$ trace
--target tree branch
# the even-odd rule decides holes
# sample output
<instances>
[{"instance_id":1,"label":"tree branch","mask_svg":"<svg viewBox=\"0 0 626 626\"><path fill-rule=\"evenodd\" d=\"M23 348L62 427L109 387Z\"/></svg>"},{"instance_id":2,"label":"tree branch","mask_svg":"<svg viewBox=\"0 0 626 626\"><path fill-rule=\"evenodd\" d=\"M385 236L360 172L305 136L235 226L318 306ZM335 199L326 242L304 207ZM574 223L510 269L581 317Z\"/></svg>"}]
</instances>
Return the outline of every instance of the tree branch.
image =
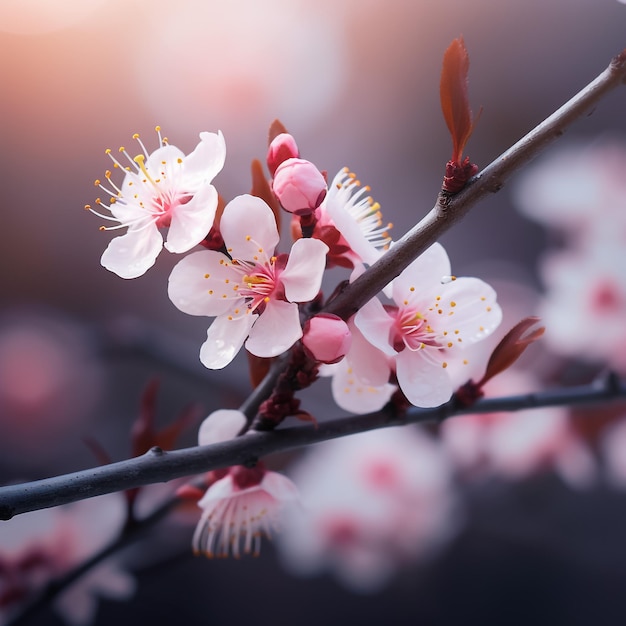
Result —
<instances>
[{"instance_id":1,"label":"tree branch","mask_svg":"<svg viewBox=\"0 0 626 626\"><path fill-rule=\"evenodd\" d=\"M143 456L87 470L28 483L0 488L0 520L7 520L16 515L38 509L51 507L112 492L175 479L233 465L253 465L259 458L269 454L383 427L404 425L410 423L440 422L451 417L470 414L501 412L553 406L590 405L626 398L626 383L611 375L600 385L588 385L507 397L483 399L468 407L460 406L454 397L446 404L432 409L411 408L403 415L397 415L390 406L379 412L337 419L314 426L291 427L268 432L250 432L243 436L222 443L167 452L155 447Z\"/></svg>"}]
</instances>

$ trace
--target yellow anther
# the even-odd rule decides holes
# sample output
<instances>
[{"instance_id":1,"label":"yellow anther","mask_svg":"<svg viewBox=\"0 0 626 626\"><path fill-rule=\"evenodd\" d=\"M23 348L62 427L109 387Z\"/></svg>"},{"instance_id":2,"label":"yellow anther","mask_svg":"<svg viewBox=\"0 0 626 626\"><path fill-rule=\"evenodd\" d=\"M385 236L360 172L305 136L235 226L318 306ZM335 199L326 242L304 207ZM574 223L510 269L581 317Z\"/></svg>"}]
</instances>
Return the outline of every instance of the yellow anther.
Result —
<instances>
[{"instance_id":1,"label":"yellow anther","mask_svg":"<svg viewBox=\"0 0 626 626\"><path fill-rule=\"evenodd\" d=\"M139 139L139 135L140 134L137 133L133 134L132 138L136 140L137 139Z\"/></svg>"},{"instance_id":2,"label":"yellow anther","mask_svg":"<svg viewBox=\"0 0 626 626\"><path fill-rule=\"evenodd\" d=\"M158 124L156 127L155 125L155 130L156 132L160 132L161 130L161 128Z\"/></svg>"},{"instance_id":3,"label":"yellow anther","mask_svg":"<svg viewBox=\"0 0 626 626\"><path fill-rule=\"evenodd\" d=\"M96 187L100 185L101 183L102 182L98 179L97 178L94 182L94 186L96 186Z\"/></svg>"},{"instance_id":4,"label":"yellow anther","mask_svg":"<svg viewBox=\"0 0 626 626\"><path fill-rule=\"evenodd\" d=\"M89 210L91 209L91 205L87 204L85 204L84 207L85 210Z\"/></svg>"},{"instance_id":5,"label":"yellow anther","mask_svg":"<svg viewBox=\"0 0 626 626\"><path fill-rule=\"evenodd\" d=\"M448 364L447 362L443 362L442 365L443 368L447 368Z\"/></svg>"},{"instance_id":6,"label":"yellow anther","mask_svg":"<svg viewBox=\"0 0 626 626\"><path fill-rule=\"evenodd\" d=\"M106 150L105 148L105 154L109 155L111 153L111 149L107 148Z\"/></svg>"},{"instance_id":7,"label":"yellow anther","mask_svg":"<svg viewBox=\"0 0 626 626\"><path fill-rule=\"evenodd\" d=\"M451 301L450 304L451 307L455 307L456 306L456 302L455 301Z\"/></svg>"}]
</instances>

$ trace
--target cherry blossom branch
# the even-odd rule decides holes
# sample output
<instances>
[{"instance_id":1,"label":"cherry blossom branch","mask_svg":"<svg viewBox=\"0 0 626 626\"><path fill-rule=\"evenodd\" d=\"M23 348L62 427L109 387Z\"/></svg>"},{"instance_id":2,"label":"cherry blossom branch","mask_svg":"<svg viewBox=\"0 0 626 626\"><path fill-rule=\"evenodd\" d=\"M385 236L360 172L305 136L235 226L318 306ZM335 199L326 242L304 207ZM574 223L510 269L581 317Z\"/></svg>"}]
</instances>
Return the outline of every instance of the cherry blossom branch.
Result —
<instances>
[{"instance_id":1,"label":"cherry blossom branch","mask_svg":"<svg viewBox=\"0 0 626 626\"><path fill-rule=\"evenodd\" d=\"M613 59L608 68L550 116L471 179L459 193L452 195L441 191L433 209L415 226L409 231L384 255L364 273L340 293L324 308L324 312L331 313L347 319L357 312L360 307L375 296L445 232L463 217L476 202L488 194L498 192L508 177L518 168L527 163L552 142L561 136L574 121L591 110L599 101L620 84L626 83L626 48Z\"/></svg>"},{"instance_id":2,"label":"cherry blossom branch","mask_svg":"<svg viewBox=\"0 0 626 626\"><path fill-rule=\"evenodd\" d=\"M412 423L440 422L451 417L469 414L501 412L555 406L592 405L626 398L626 383L611 374L601 383L506 397L482 399L471 406L462 406L454 397L444 405L429 409L413 407L400 416L390 407L370 414L347 417L312 425L280 429L269 432L250 431L245 435L222 443L167 452L156 447L139 457L91 469L23 484L0 487L0 520L7 520L19 514L38 509L51 507L112 492L124 490L192 475L234 465L254 465L260 458L269 454L375 429Z\"/></svg>"}]
</instances>

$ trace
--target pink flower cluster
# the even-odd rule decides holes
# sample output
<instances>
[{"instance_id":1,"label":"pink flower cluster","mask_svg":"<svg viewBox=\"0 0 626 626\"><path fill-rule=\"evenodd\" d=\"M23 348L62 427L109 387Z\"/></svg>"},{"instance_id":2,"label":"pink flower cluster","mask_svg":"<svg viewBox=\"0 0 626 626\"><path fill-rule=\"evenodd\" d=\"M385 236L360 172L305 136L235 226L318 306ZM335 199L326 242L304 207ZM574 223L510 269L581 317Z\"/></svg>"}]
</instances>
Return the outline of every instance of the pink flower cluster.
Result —
<instances>
[{"instance_id":1,"label":"pink flower cluster","mask_svg":"<svg viewBox=\"0 0 626 626\"><path fill-rule=\"evenodd\" d=\"M626 144L606 140L589 146L573 145L557 150L523 175L516 189L516 199L521 211L550 229L558 231L566 244L561 250L548 252L540 261L540 271L546 288L539 312L547 327L546 343L557 354L593 363L604 363L621 372L626 372L626 275L623 270L626 262Z\"/></svg>"},{"instance_id":2,"label":"pink flower cluster","mask_svg":"<svg viewBox=\"0 0 626 626\"><path fill-rule=\"evenodd\" d=\"M200 351L200 360L209 369L221 369L230 363L243 346L257 358L277 358L300 340L308 356L321 364L335 365L333 389L339 405L359 413L377 408L388 401L397 384L411 404L434 407L448 400L463 377L450 374L467 362L464 348L485 338L499 325L501 314L493 289L479 279L452 277L449 260L442 246L435 243L385 289L392 303L373 298L349 321L322 313L313 317L307 303L320 302L320 288L326 266L339 265L353 269L353 278L379 259L391 246L390 224L383 221L381 209L355 175L344 167L328 186L326 174L301 156L294 138L284 131L272 139L266 157L274 200L293 216L296 236L289 253L279 251L280 238L275 212L260 196L240 195L227 203L217 223L217 193L211 182L224 164L225 146L222 134L201 133L201 143L188 157L165 141L158 128L160 148L149 155L138 136L134 136L144 152L132 159L123 147L119 150L129 162L121 188L116 186L107 171L108 186L96 184L109 193L111 216L98 215L128 229L126 234L112 241L103 256L103 265L128 279L139 275L152 265L162 245L161 228L169 228L166 248L173 252L185 252L203 241L207 249L190 253L175 266L169 278L168 295L176 307L187 314L214 318ZM107 151L118 169L123 165Z\"/></svg>"}]
</instances>

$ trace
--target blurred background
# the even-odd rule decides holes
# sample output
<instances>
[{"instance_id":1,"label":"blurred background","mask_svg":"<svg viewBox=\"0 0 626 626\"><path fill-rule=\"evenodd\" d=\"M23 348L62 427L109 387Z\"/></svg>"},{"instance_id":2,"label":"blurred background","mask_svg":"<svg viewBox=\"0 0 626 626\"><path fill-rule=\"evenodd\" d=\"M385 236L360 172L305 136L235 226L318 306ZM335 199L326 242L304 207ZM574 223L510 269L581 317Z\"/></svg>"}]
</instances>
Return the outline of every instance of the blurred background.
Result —
<instances>
[{"instance_id":1,"label":"blurred background","mask_svg":"<svg viewBox=\"0 0 626 626\"><path fill-rule=\"evenodd\" d=\"M100 267L100 257L112 234L97 231L101 221L82 209L99 195L93 183L111 165L103 150L131 144L133 133L139 133L150 152L157 146L155 125L186 154L196 146L199 131L223 131L227 147L226 166L213 183L226 200L250 190L250 161L265 156L269 123L278 117L297 139L303 157L332 174L347 164L371 189L398 237L432 208L452 146L438 103L442 54L453 38L463 35L470 55L470 98L474 111L484 110L466 152L482 168L593 79L626 44L626 6L614 0L530 0L520 3L485 0L221 0L0 0L0 205L3 224L0 277L0 483L28 480L89 467L98 462L84 438L95 440L115 461L129 456L129 430L139 411L142 392L154 377L161 381L156 414L163 425L193 403L203 416L218 407L235 408L250 391L244 354L224 371L209 372L197 361L208 320L182 315L167 298L167 277L179 257L163 253L145 276L127 282ZM129 602L103 602L94 623L237 624L253 620L275 624L420 623L622 624L626 615L626 536L626 498L603 485L580 491L549 470L510 481L463 482L464 523L437 556L402 568L384 587L364 596L324 572L311 578L294 577L284 569L273 545L266 542L260 558L237 561L194 559L188 550L193 525L181 525L176 540L157 538L152 541L172 543L161 559L126 555L140 585ZM482 203L443 240L457 275L474 275L504 286L519 317L535 313L543 286L539 259L563 238L517 211L513 183ZM567 132L564 146L588 146L604 140L626 142L625 91L617 90ZM537 366L537 373L558 383L586 382L602 370L602 363L566 365L553 354ZM319 419L338 416L324 380L303 406ZM191 427L178 443L193 446L197 430ZM58 617L45 613L32 623L55 624ZM286 465L295 454L273 460L277 467ZM624 181L626 167L614 175Z\"/></svg>"}]
</instances>

